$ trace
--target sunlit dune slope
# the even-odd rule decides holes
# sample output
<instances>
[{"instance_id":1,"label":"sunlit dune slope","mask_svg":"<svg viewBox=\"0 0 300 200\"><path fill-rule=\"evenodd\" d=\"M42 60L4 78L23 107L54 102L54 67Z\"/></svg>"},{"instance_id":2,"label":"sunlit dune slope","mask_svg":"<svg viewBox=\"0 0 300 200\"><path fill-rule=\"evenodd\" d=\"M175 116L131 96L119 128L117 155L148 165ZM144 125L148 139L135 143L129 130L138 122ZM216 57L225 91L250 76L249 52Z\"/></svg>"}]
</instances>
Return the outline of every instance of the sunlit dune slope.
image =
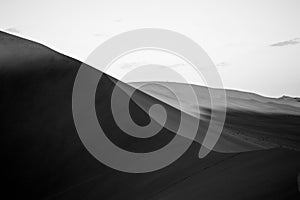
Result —
<instances>
[{"instance_id":1,"label":"sunlit dune slope","mask_svg":"<svg viewBox=\"0 0 300 200\"><path fill-rule=\"evenodd\" d=\"M209 91L207 87L183 83L167 82L131 82L130 85L141 90L146 93L159 99L175 107L179 107L173 94L176 94L179 98L183 100L182 105L182 109L192 115L200 110L207 108L211 108L211 103ZM266 97L252 93L245 92L232 90L226 90L227 102L227 109L232 110L240 110L250 112L254 112L266 114L273 114L296 115L300 115L300 103L295 100L291 98L272 98ZM191 105L189 99L188 99L190 95L186 95L188 87L192 87L199 100L199 105ZM220 90L221 89L216 89L210 88L211 91ZM217 107L222 104L217 100Z\"/></svg>"},{"instance_id":2,"label":"sunlit dune slope","mask_svg":"<svg viewBox=\"0 0 300 200\"><path fill-rule=\"evenodd\" d=\"M265 97L256 94L230 90L226 90L227 102L227 112L226 121L222 135L214 149L222 152L250 150L263 148L282 147L300 150L300 132L299 130L300 122L299 118L300 114L300 103L291 99L281 98L278 99ZM182 110L187 114L195 117L200 115L202 121L206 121L210 120L209 116L211 107L211 102L208 88L203 86L191 85L181 83L163 82L138 82L129 84L136 88L174 107ZM188 87L192 87L198 99L199 105L190 104L187 98ZM215 108L217 111L221 104L217 99L217 104ZM180 106L177 99L181 99ZM212 88L209 90L218 90ZM222 148L228 146L231 148Z\"/></svg>"}]
</instances>

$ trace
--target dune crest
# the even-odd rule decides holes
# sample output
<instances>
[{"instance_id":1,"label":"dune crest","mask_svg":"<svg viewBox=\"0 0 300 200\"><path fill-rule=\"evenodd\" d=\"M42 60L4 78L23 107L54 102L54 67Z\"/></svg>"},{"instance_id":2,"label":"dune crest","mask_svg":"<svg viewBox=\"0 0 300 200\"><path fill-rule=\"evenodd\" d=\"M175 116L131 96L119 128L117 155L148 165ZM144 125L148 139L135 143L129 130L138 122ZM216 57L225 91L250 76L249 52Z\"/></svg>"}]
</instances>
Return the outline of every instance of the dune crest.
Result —
<instances>
[{"instance_id":1,"label":"dune crest","mask_svg":"<svg viewBox=\"0 0 300 200\"><path fill-rule=\"evenodd\" d=\"M4 33L0 32L0 107L2 115L1 126L1 154L4 169L3 184L3 196L8 196L12 199L82 199L86 200L101 199L162 199L166 200L197 199L299 199L299 194L296 178L299 172L300 164L300 153L294 149L299 148L299 116L248 112L237 109L228 111L224 129L229 133L224 134L215 148L229 148L233 151L245 148L248 144L246 138L256 138L267 143L275 144L276 148L234 153L222 153L213 151L203 159L199 159L198 154L201 142L194 141L184 155L170 165L158 171L142 174L133 174L121 172L110 168L97 160L89 153L80 140L75 127L72 114L72 90L77 71L82 63L36 43ZM98 120L106 131L108 138L120 147L129 151L142 152L153 151L162 147L173 139L180 113L178 109L140 91L136 91L135 96L130 104L130 111L133 119L137 124L144 125L148 124L151 117L155 118L156 114L149 116L142 108L148 111L146 106L159 103L167 108L172 118L167 118L166 125L159 134L145 140L132 137L123 133L114 122L110 107L110 97L117 81L104 73L97 89L95 101L95 108L98 114ZM200 129L205 130L206 121L209 117L209 110L205 110L207 115L202 119ZM194 116L187 111L186 116L192 120ZM187 104L187 110L194 110ZM240 141L240 137L245 137L245 141ZM235 133L242 136L233 137Z\"/></svg>"}]
</instances>

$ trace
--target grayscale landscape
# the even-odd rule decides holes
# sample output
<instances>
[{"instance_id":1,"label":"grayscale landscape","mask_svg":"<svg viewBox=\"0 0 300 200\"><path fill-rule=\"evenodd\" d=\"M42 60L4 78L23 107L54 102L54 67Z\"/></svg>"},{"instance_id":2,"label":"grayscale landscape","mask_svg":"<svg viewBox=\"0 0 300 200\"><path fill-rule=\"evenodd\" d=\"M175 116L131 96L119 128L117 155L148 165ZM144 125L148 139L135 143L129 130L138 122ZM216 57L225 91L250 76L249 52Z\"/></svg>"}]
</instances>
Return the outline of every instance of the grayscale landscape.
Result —
<instances>
[{"instance_id":1,"label":"grayscale landscape","mask_svg":"<svg viewBox=\"0 0 300 200\"><path fill-rule=\"evenodd\" d=\"M110 140L119 147L134 152L146 152L158 149L170 142L176 134L181 115L191 123L200 114L199 130L189 149L177 160L168 166L157 171L139 174L120 172L101 163L90 154L81 142L75 127L72 114L72 91L77 72L82 62L57 52L41 44L0 31L0 97L2 148L1 152L3 171L3 196L8 196L12 199L117 199L179 200L184 199L296 199L300 198L299 185L300 161L300 99L286 96L275 98L266 97L253 93L226 89L227 99L226 118L222 134L212 151L203 159L197 158L210 119L210 100L207 86L192 85L200 102L199 105L190 104L189 99L185 99L185 89L189 84L170 82L145 82L119 83L123 87L135 91L129 106L131 118L140 126L147 125L152 118L159 123L159 119L148 115L150 105L161 104L169 115L159 134L146 139L137 138L124 134L114 121L110 107L112 92L118 80L103 73L96 92L95 107L99 122ZM170 88L184 99L180 108L174 97L164 86ZM120 106L115 108L121 116L124 109Z\"/></svg>"}]
</instances>

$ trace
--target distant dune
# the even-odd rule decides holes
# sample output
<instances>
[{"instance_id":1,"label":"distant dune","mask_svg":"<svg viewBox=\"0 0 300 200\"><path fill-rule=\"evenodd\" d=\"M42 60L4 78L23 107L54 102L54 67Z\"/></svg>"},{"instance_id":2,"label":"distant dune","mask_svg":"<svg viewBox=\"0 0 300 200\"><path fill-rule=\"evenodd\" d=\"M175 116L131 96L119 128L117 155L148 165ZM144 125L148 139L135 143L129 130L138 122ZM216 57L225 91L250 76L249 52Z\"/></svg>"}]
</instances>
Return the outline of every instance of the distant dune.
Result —
<instances>
[{"instance_id":1,"label":"distant dune","mask_svg":"<svg viewBox=\"0 0 300 200\"><path fill-rule=\"evenodd\" d=\"M167 88L173 89L171 90L176 92L176 94L180 96L180 99L183 99L185 104L183 109L189 113L192 114L197 111L196 107L205 108L210 108L210 96L207 87L200 86L196 85L188 85L184 83L164 82L134 82L129 84L136 88L138 88L144 92L161 100L169 104L174 106L173 102L175 102L173 95L171 95ZM226 90L227 100L227 108L231 110L237 110L254 112L259 113L293 115L300 115L300 104L296 98L285 96L278 98L272 98L266 97L252 93L245 92L232 90ZM187 98L186 92L188 86L192 86L196 93L200 103L200 105L190 105L190 104ZM216 90L215 88L210 90Z\"/></svg>"},{"instance_id":2,"label":"distant dune","mask_svg":"<svg viewBox=\"0 0 300 200\"><path fill-rule=\"evenodd\" d=\"M101 79L96 94L96 108L99 122L105 131L109 139L123 149L136 152L146 152L159 149L172 140L175 134L181 115L191 120L195 119L195 108L200 107L200 114L206 114L201 120L199 131L196 139L182 157L167 167L154 172L143 174L129 174L114 170L97 161L84 147L77 134L72 115L72 91L75 78L81 62L58 53L42 45L4 33L0 33L0 107L2 115L1 123L3 170L4 174L2 179L4 196L8 195L13 199L128 199L132 200L151 199L175 200L190 199L296 199L300 197L297 182L297 177L300 171L300 119L298 102L267 98L258 95L228 90L228 109L224 130L214 150L204 159L199 159L198 154L210 115L208 96L203 87L194 86L203 104L190 106L187 101L181 113L172 98L156 85L149 85L136 91L130 105L131 116L137 124L146 125L150 119L146 111L151 105L159 103L165 108L169 116L163 129L156 135L147 139L140 139L124 134L114 122L110 108L110 99L116 80L104 73ZM175 89L183 91L184 84L164 83ZM121 83L127 90L134 90L131 86ZM117 107L118 112L122 115L122 107Z\"/></svg>"},{"instance_id":3,"label":"distant dune","mask_svg":"<svg viewBox=\"0 0 300 200\"><path fill-rule=\"evenodd\" d=\"M283 96L278 99L280 99L290 101L300 102L300 98L296 97L291 97L283 95Z\"/></svg>"},{"instance_id":4,"label":"distant dune","mask_svg":"<svg viewBox=\"0 0 300 200\"><path fill-rule=\"evenodd\" d=\"M264 97L256 94L230 90L226 90L227 100L227 112L225 128L220 139L214 149L219 152L239 152L251 150L267 149L277 147L284 147L300 151L300 136L298 127L300 126L300 103L291 99L273 98ZM188 101L186 92L189 85L181 83L163 82L137 82L129 84L134 87L184 112L191 116L198 116L195 114L200 114L202 120L207 122L212 119L205 117L210 114L209 110L211 105L209 92L207 87L191 85L196 93L200 105L193 105ZM178 105L176 98L170 91L171 89L182 101L182 107Z\"/></svg>"}]
</instances>

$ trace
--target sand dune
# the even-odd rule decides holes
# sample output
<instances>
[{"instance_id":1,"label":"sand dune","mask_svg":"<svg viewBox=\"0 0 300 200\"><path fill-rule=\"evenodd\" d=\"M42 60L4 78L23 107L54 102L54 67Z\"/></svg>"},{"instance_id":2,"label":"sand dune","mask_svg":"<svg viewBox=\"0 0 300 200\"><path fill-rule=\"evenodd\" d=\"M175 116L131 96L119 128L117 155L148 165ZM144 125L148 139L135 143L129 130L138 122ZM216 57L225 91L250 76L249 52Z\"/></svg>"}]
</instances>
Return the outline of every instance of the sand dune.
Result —
<instances>
[{"instance_id":1,"label":"sand dune","mask_svg":"<svg viewBox=\"0 0 300 200\"><path fill-rule=\"evenodd\" d=\"M173 94L174 93L181 99L183 99L183 103L184 107L180 108L192 115L196 112L198 112L198 108L199 106L201 111L205 111L200 108L210 108L211 106L209 91L206 87L195 85L188 85L183 83L165 82L131 82L130 85L134 87L171 105L175 107L180 109ZM300 115L300 103L292 99L288 98L271 98L262 96L252 93L230 90L226 90L227 102L227 109L234 110L238 110L255 112L260 113L281 114ZM186 93L188 86L192 86L198 98L200 105L191 105L187 98L189 97ZM172 94L169 90L170 89L174 92ZM213 90L219 90L217 89L210 89Z\"/></svg>"},{"instance_id":2,"label":"sand dune","mask_svg":"<svg viewBox=\"0 0 300 200\"><path fill-rule=\"evenodd\" d=\"M178 199L295 199L299 197L297 178L300 168L299 135L299 117L289 103L280 103L270 100L272 108L279 104L277 113L269 112L273 109L265 108L256 113L251 108L265 105L265 97L256 96L256 100L261 102L252 104L250 99L240 100L242 105L250 109L241 109L237 106L232 106L228 111L223 134L213 151L203 159L198 159L198 154L207 124L206 117L200 120L201 125L196 139L182 157L167 167L154 172L142 174L132 174L116 171L97 161L84 147L77 134L72 115L72 90L76 74L81 62L53 51L36 43L4 33L0 33L0 73L1 97L0 102L2 117L1 130L3 167L4 195L10 195L11 199L23 198L38 199ZM151 96L140 91L135 91L133 99L130 103L131 116L137 124L146 125L151 120L145 111L151 105L159 103L164 107L169 115L165 125L159 133L152 138L140 139L124 134L115 123L110 108L110 98L116 82L113 78L103 74L96 93L96 108L99 122L105 130L109 139L123 149L136 152L147 152L160 148L172 140L176 132L181 112L170 102L155 95ZM193 107L187 106L182 115L194 121ZM233 92L234 105L239 104L240 92ZM210 112L200 105L208 117ZM123 108L119 107L120 116ZM132 88L125 84L126 88Z\"/></svg>"},{"instance_id":3,"label":"sand dune","mask_svg":"<svg viewBox=\"0 0 300 200\"><path fill-rule=\"evenodd\" d=\"M278 147L283 147L298 150L300 150L300 139L298 129L299 123L297 119L300 115L300 103L293 101L269 98L249 93L227 90L227 116L226 120L230 123L225 123L225 127L217 144L214 148L215 151L226 153L233 152L240 152L253 150L266 149ZM154 97L171 106L183 111L184 115L189 115L189 122L194 120L191 118L198 116L195 114L200 114L202 123L202 127L205 127L209 120L215 120L209 118L210 98L208 89L206 87L191 85L196 92L200 105L193 105L188 102L186 91L189 85L180 83L162 82L149 82L147 83L129 83L134 87ZM202 145L203 134L199 133L196 140ZM180 106L177 99L185 100ZM173 125L166 124L165 127L172 129ZM137 102L142 109L144 105ZM178 95L175 98L174 94Z\"/></svg>"}]
</instances>

